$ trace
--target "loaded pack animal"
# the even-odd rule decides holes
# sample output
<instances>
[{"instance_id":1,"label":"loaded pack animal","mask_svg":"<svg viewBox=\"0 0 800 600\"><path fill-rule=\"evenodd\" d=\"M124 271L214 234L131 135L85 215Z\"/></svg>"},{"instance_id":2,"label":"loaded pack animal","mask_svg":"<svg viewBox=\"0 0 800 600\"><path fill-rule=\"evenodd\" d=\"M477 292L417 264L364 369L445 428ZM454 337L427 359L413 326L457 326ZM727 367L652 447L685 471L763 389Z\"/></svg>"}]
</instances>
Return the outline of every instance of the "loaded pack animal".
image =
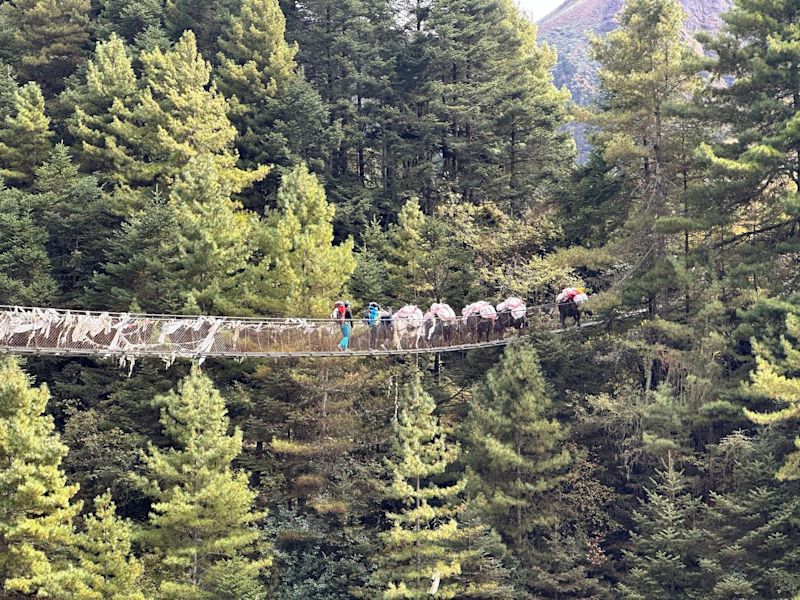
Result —
<instances>
[{"instance_id":1,"label":"loaded pack animal","mask_svg":"<svg viewBox=\"0 0 800 600\"><path fill-rule=\"evenodd\" d=\"M507 299L496 307L498 317L497 318L496 327L500 340L504 339L505 330L514 329L519 334L528 324L527 313L527 309L524 301L518 298L512 297Z\"/></svg>"},{"instance_id":2,"label":"loaded pack animal","mask_svg":"<svg viewBox=\"0 0 800 600\"><path fill-rule=\"evenodd\" d=\"M425 322L423 312L415 305L407 305L398 310L393 316L393 321L392 326L394 343L397 350L403 350L402 343L404 339L414 340L414 348L419 348L420 340L425 336Z\"/></svg>"},{"instance_id":3,"label":"loaded pack animal","mask_svg":"<svg viewBox=\"0 0 800 600\"><path fill-rule=\"evenodd\" d=\"M454 311L448 304L442 303L433 303L424 316L425 326L425 338L429 347L438 346L447 346L451 345L458 330L458 320Z\"/></svg>"},{"instance_id":4,"label":"loaded pack animal","mask_svg":"<svg viewBox=\"0 0 800 600\"><path fill-rule=\"evenodd\" d=\"M565 288L556 299L556 304L558 309L561 327L565 328L565 319L572 318L576 326L580 327L581 314L593 315L591 311L583 309L582 305L589 299L582 290L578 290L574 288Z\"/></svg>"},{"instance_id":5,"label":"loaded pack animal","mask_svg":"<svg viewBox=\"0 0 800 600\"><path fill-rule=\"evenodd\" d=\"M464 328L463 332L467 337L471 343L480 343L483 337L488 343L491 333L496 329L497 317L497 313L494 307L488 302L484 301L480 301L472 304L462 309L462 324Z\"/></svg>"}]
</instances>

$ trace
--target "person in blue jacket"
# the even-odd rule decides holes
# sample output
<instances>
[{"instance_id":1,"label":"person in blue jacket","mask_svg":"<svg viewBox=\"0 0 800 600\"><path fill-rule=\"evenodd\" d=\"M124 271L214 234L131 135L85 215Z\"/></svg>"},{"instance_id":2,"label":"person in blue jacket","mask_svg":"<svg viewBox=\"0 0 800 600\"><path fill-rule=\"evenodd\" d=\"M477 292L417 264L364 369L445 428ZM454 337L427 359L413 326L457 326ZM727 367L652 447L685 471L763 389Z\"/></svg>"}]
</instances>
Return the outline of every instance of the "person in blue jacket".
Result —
<instances>
[{"instance_id":1,"label":"person in blue jacket","mask_svg":"<svg viewBox=\"0 0 800 600\"><path fill-rule=\"evenodd\" d=\"M377 346L378 331L381 323L380 306L375 302L370 302L369 306L369 310L367 318L367 322L370 328L369 350L375 350Z\"/></svg>"}]
</instances>

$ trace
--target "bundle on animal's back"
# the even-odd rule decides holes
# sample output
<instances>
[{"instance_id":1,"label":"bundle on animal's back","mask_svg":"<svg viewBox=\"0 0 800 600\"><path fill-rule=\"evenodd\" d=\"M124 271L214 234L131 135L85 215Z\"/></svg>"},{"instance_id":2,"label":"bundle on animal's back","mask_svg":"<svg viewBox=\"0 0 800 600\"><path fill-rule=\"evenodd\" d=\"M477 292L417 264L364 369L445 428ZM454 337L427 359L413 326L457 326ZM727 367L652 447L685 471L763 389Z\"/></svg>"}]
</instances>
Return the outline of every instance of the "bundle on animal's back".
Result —
<instances>
[{"instance_id":1,"label":"bundle on animal's back","mask_svg":"<svg viewBox=\"0 0 800 600\"><path fill-rule=\"evenodd\" d=\"M485 319L492 320L497 319L497 312L493 305L486 301L478 301L467 306L462 309L462 315L464 319L466 319L472 316L479 316Z\"/></svg>"},{"instance_id":2,"label":"bundle on animal's back","mask_svg":"<svg viewBox=\"0 0 800 600\"><path fill-rule=\"evenodd\" d=\"M557 304L561 304L567 302L575 302L575 304L582 304L588 301L588 296L582 288L564 288L561 293L557 296L556 301Z\"/></svg>"},{"instance_id":3,"label":"bundle on animal's back","mask_svg":"<svg viewBox=\"0 0 800 600\"><path fill-rule=\"evenodd\" d=\"M526 310L527 310L525 302L521 299L516 297L511 297L497 305L496 310L498 313L509 312L514 319L522 319L526 314Z\"/></svg>"},{"instance_id":4,"label":"bundle on animal's back","mask_svg":"<svg viewBox=\"0 0 800 600\"><path fill-rule=\"evenodd\" d=\"M402 346L403 339L407 338L414 341L414 347L419 349L419 343L424 334L425 328L425 320L422 311L415 305L406 305L393 314L393 324L394 342L397 350L403 349Z\"/></svg>"},{"instance_id":5,"label":"bundle on animal's back","mask_svg":"<svg viewBox=\"0 0 800 600\"><path fill-rule=\"evenodd\" d=\"M427 321L434 318L443 321L455 321L457 317L455 312L447 303L433 303L423 318Z\"/></svg>"}]
</instances>

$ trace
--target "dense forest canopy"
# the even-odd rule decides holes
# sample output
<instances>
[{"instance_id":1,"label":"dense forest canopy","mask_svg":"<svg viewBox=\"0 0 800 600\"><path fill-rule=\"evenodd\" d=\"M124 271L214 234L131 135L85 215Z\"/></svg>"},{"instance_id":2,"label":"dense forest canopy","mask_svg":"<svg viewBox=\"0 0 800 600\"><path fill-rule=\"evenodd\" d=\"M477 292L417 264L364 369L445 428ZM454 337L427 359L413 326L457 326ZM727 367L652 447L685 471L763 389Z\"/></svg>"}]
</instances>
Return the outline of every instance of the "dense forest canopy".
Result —
<instances>
[{"instance_id":1,"label":"dense forest canopy","mask_svg":"<svg viewBox=\"0 0 800 600\"><path fill-rule=\"evenodd\" d=\"M551 302L563 287L583 287L600 328L570 328L557 336L533 326L510 347L431 356L275 361L140 362L131 373L89 358L1 358L0 370L0 597L102 600L188 599L516 598L800 598L800 1L735 0L718 32L687 40L684 11L676 0L627 0L614 31L591 42L599 70L599 97L591 108L578 108L552 81L556 55L510 0L2 0L0 12L0 304L157 313L328 317L335 300L349 299L358 329L370 302L394 307L522 298L530 304ZM592 154L579 163L568 125L577 119L591 128Z\"/></svg>"}]
</instances>

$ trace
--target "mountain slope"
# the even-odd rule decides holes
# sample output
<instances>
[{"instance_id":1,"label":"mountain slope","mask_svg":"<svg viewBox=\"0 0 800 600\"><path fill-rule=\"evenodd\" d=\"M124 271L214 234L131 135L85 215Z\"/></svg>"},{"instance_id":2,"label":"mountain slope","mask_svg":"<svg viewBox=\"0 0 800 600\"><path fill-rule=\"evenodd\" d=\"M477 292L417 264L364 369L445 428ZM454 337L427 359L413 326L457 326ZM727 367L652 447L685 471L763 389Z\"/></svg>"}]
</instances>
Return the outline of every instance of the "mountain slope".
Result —
<instances>
[{"instance_id":1,"label":"mountain slope","mask_svg":"<svg viewBox=\"0 0 800 600\"><path fill-rule=\"evenodd\" d=\"M539 22L539 36L541 40L555 46L560 57L554 73L557 85L566 85L572 92L574 100L580 104L589 104L596 94L596 66L590 58L589 38L593 34L601 35L610 31L616 27L615 17L622 7L624 0L568 0ZM720 24L720 14L730 7L732 0L680 0L688 14L686 26L687 36L699 30L716 31Z\"/></svg>"}]
</instances>

